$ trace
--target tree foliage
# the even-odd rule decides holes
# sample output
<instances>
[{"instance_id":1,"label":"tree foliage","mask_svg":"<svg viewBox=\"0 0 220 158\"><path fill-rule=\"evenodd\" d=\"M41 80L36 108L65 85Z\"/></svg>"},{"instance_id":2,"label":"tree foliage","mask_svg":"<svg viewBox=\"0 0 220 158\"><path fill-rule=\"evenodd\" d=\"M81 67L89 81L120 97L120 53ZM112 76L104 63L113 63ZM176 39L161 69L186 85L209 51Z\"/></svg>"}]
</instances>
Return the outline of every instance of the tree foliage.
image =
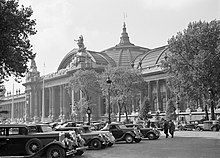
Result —
<instances>
[{"instance_id":1,"label":"tree foliage","mask_svg":"<svg viewBox=\"0 0 220 158\"><path fill-rule=\"evenodd\" d=\"M152 116L153 115L149 114L150 108L150 104L148 100L148 98L141 107L140 111L139 112L139 118L146 120L150 118L152 118Z\"/></svg>"},{"instance_id":2,"label":"tree foliage","mask_svg":"<svg viewBox=\"0 0 220 158\"><path fill-rule=\"evenodd\" d=\"M176 108L172 99L169 99L168 102L167 106L168 106L166 110L166 119L169 120L176 120L177 115L175 111L176 109Z\"/></svg>"},{"instance_id":3,"label":"tree foliage","mask_svg":"<svg viewBox=\"0 0 220 158\"><path fill-rule=\"evenodd\" d=\"M28 61L34 57L34 55L31 49L32 45L30 44L29 35L33 35L37 32L34 27L36 25L35 20L31 19L33 12L31 7L26 7L22 6L19 8L18 0L9 0L0 2L0 72L1 76L0 77L0 81L3 82L8 79L8 77L12 75L16 78L24 77L26 71L27 71L28 67L27 65Z\"/></svg>"},{"instance_id":4,"label":"tree foliage","mask_svg":"<svg viewBox=\"0 0 220 158\"><path fill-rule=\"evenodd\" d=\"M214 91L216 96L220 96L220 81L219 83L220 75L220 21L214 20L210 22L201 22L203 21L189 23L188 28L183 30L183 32L178 32L177 35L168 40L168 45L170 52L168 55L167 61L163 63L163 67L167 70L170 77L168 81L169 88L176 94L180 95L179 96L187 98L187 100L192 101L197 101L201 98L208 99L208 88L212 88Z\"/></svg>"},{"instance_id":5,"label":"tree foliage","mask_svg":"<svg viewBox=\"0 0 220 158\"><path fill-rule=\"evenodd\" d=\"M141 93L139 92L145 87L143 86L144 80L138 71L133 69L128 68L116 67L114 68L110 68L103 72L100 78L100 84L102 88L103 95L106 96L108 95L108 90L110 90L111 102L115 102L118 104L119 114L119 122L121 114L123 108L124 110L126 115L126 119L128 120L127 111L128 113L127 106L129 103L129 99L136 94L137 94ZM110 87L108 86L106 82L108 76L111 79L112 83Z\"/></svg>"}]
</instances>

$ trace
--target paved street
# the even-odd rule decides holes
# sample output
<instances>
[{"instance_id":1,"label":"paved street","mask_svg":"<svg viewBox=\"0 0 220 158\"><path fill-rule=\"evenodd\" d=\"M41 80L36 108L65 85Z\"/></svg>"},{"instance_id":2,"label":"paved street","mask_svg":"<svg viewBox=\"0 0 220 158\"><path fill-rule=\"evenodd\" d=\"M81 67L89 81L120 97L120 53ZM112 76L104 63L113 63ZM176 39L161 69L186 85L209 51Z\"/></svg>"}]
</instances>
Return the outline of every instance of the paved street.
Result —
<instances>
[{"instance_id":1,"label":"paved street","mask_svg":"<svg viewBox=\"0 0 220 158\"><path fill-rule=\"evenodd\" d=\"M204 132L192 131L176 131L175 138L165 138L163 132L159 140L153 140L151 141L146 139L141 142L137 144L133 144L119 143L115 144L113 147L102 150L94 151L96 150L89 150L79 158L220 158L220 132L208 132L202 131Z\"/></svg>"}]
</instances>

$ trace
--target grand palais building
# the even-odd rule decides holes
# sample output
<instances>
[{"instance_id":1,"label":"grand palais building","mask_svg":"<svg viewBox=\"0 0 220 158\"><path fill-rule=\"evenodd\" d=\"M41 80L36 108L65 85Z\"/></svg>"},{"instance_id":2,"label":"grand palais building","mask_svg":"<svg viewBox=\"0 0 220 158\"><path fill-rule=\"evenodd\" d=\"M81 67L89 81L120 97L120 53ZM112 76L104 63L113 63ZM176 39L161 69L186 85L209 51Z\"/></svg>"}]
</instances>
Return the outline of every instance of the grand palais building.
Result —
<instances>
[{"instance_id":1,"label":"grand palais building","mask_svg":"<svg viewBox=\"0 0 220 158\"><path fill-rule=\"evenodd\" d=\"M157 48L151 49L134 45L136 44L131 43L124 23L119 43L112 47L106 49L100 52L91 51L84 47L82 35L78 41L78 48L74 48L64 56L59 65L57 65L57 71L41 76L34 59L31 61L31 65L29 71L26 76L26 82L22 84L25 88L25 93L21 93L18 91L14 94L7 93L5 92L1 94L0 105L0 110L10 111L9 112L0 116L3 119L11 118L17 120L25 120L30 121L37 120L54 120L63 119L68 120L75 116L74 106L76 102L78 102L82 96L82 94L73 92L73 90L66 88L72 74L78 70L83 69L92 69L98 72L102 72L106 67L129 67L132 69L139 69L144 79L147 83L147 91L133 97L128 107L128 116L132 119L138 116L138 112L142 103L147 98L150 103L150 113L153 115L158 112L161 117L164 117L167 106L167 101L171 95L166 83L168 76L165 71L161 68L161 61L164 60L169 51L165 45ZM95 93L92 100L93 106L91 117L93 121L106 119L108 115L106 100L102 95L103 94ZM201 119L204 115L203 107L196 105L192 107L188 107L186 103L176 108L179 119L183 119L187 120L194 119ZM112 112L117 119L118 112L117 107L113 107ZM81 119L87 119L86 113Z\"/></svg>"}]
</instances>

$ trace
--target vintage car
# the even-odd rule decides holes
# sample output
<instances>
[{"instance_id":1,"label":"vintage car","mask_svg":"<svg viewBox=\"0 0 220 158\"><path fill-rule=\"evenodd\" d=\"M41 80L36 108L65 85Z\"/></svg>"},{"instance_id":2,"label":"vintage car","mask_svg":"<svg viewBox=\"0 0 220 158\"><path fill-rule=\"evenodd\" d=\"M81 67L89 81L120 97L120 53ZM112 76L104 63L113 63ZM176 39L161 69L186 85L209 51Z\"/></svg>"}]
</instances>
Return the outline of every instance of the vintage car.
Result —
<instances>
[{"instance_id":1,"label":"vintage car","mask_svg":"<svg viewBox=\"0 0 220 158\"><path fill-rule=\"evenodd\" d=\"M133 143L134 140L137 144L138 143L142 140L140 131L137 129L131 128L127 128L124 124L118 123L112 123L108 124L108 122L105 127L100 131L108 131L112 132L113 136L115 137L116 141L126 141L126 143Z\"/></svg>"},{"instance_id":2,"label":"vintage car","mask_svg":"<svg viewBox=\"0 0 220 158\"><path fill-rule=\"evenodd\" d=\"M207 131L219 131L220 129L220 125L219 121L215 120L210 120L208 121L204 121L204 125L202 130Z\"/></svg>"},{"instance_id":3,"label":"vintage car","mask_svg":"<svg viewBox=\"0 0 220 158\"><path fill-rule=\"evenodd\" d=\"M83 148L75 148L71 143L71 146L66 146L65 141L64 143L65 138L66 140L65 133L57 132L35 133L29 133L28 126L24 124L0 124L0 156L21 156L34 155L35 157L60 158L76 155L75 154L79 150L83 150Z\"/></svg>"},{"instance_id":4,"label":"vintage car","mask_svg":"<svg viewBox=\"0 0 220 158\"><path fill-rule=\"evenodd\" d=\"M30 133L41 133L50 132L55 133L50 125L42 123L38 123L36 124L27 124L29 132ZM83 154L85 149L87 149L87 145L86 147L84 139L81 136L80 134L76 134L75 131L70 131L72 132L66 131L69 132L72 136L72 141L73 139L76 143L75 144L75 148L80 148L83 150L78 149L75 154L76 155L81 155ZM63 133L65 133L64 131Z\"/></svg>"},{"instance_id":5,"label":"vintage car","mask_svg":"<svg viewBox=\"0 0 220 158\"><path fill-rule=\"evenodd\" d=\"M86 145L91 149L98 150L106 147L107 146L108 146L107 136L105 133L101 132L94 132L96 131L90 132L86 131L83 127L62 127L64 128L59 128L54 131L73 131L73 129L76 133L81 135L81 136L85 141L85 145Z\"/></svg>"},{"instance_id":6,"label":"vintage car","mask_svg":"<svg viewBox=\"0 0 220 158\"><path fill-rule=\"evenodd\" d=\"M159 138L160 136L160 131L155 128L146 128L141 124L125 124L126 127L131 128L137 128L139 131L140 129L140 131L144 138L148 138L150 140L154 140Z\"/></svg>"},{"instance_id":7,"label":"vintage car","mask_svg":"<svg viewBox=\"0 0 220 158\"><path fill-rule=\"evenodd\" d=\"M107 131L99 131L101 130L93 131L91 127L92 126L86 125L82 125L84 126L81 126L84 130L85 133L93 133L102 134L104 139L106 140L108 148L109 147L111 147L114 143L115 145L115 138L111 132Z\"/></svg>"}]
</instances>

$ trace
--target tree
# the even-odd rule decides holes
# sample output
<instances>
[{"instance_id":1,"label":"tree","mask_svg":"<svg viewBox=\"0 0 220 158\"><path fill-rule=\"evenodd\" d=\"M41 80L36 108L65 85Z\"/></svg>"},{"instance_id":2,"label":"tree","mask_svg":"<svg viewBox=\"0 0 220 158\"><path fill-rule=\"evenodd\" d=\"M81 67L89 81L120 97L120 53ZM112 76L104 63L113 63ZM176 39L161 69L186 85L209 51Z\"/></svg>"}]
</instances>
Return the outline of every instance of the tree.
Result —
<instances>
[{"instance_id":1,"label":"tree","mask_svg":"<svg viewBox=\"0 0 220 158\"><path fill-rule=\"evenodd\" d=\"M89 105L90 107L94 104L91 104L92 100L92 95L93 97L94 93L101 93L100 84L99 86L98 78L98 74L93 70L78 70L70 78L68 87L69 87L77 93L82 92L82 99L81 97L78 103L76 103L76 107L80 113L85 114L88 107ZM80 106L82 107L79 107Z\"/></svg>"},{"instance_id":2,"label":"tree","mask_svg":"<svg viewBox=\"0 0 220 158\"><path fill-rule=\"evenodd\" d=\"M24 77L25 73L28 69L27 62L35 56L31 50L32 46L30 43L29 36L33 35L37 32L34 27L36 25L35 20L31 19L31 15L33 14L31 7L24 7L23 5L19 8L18 0L9 0L5 1L1 1L0 4L0 76L0 82L4 83L3 82L13 75L17 79L21 77Z\"/></svg>"},{"instance_id":3,"label":"tree","mask_svg":"<svg viewBox=\"0 0 220 158\"><path fill-rule=\"evenodd\" d=\"M168 47L170 51L167 58L166 62L163 62L163 66L167 71L170 77L168 81L168 85L171 90L176 94L183 97L187 98L188 101L193 101L200 102L198 101L201 97L204 101L209 98L208 89L210 88L214 91L215 97L219 97L220 93L220 81L219 83L220 75L220 21L214 20L210 22L201 22L203 21L189 23L188 28L182 32L178 32L177 35L168 40ZM215 106L210 106L212 110ZM207 109L207 107L204 108Z\"/></svg>"},{"instance_id":4,"label":"tree","mask_svg":"<svg viewBox=\"0 0 220 158\"><path fill-rule=\"evenodd\" d=\"M143 103L139 112L139 118L146 120L150 118L152 118L152 116L153 115L149 114L150 108L150 104L148 100L148 98L144 103L144 105Z\"/></svg>"},{"instance_id":5,"label":"tree","mask_svg":"<svg viewBox=\"0 0 220 158\"><path fill-rule=\"evenodd\" d=\"M126 117L126 121L128 121L128 106L130 98L136 94L138 94L142 91L145 86L143 86L144 80L139 72L139 71L132 69L128 68L117 67L113 68L110 68L103 72L100 78L100 87L101 85L103 91L103 95L107 97L109 88L110 88L110 90L111 102L115 101L118 105L119 113L119 120L120 122L122 109L124 109ZM112 85L109 87L108 86L106 82L107 77L111 77L110 78L112 81Z\"/></svg>"},{"instance_id":6,"label":"tree","mask_svg":"<svg viewBox=\"0 0 220 158\"><path fill-rule=\"evenodd\" d=\"M168 106L166 110L166 119L169 120L176 120L177 115L176 114L175 110L176 110L175 106L172 100L173 99L169 99L168 101L168 105L166 106Z\"/></svg>"}]
</instances>

